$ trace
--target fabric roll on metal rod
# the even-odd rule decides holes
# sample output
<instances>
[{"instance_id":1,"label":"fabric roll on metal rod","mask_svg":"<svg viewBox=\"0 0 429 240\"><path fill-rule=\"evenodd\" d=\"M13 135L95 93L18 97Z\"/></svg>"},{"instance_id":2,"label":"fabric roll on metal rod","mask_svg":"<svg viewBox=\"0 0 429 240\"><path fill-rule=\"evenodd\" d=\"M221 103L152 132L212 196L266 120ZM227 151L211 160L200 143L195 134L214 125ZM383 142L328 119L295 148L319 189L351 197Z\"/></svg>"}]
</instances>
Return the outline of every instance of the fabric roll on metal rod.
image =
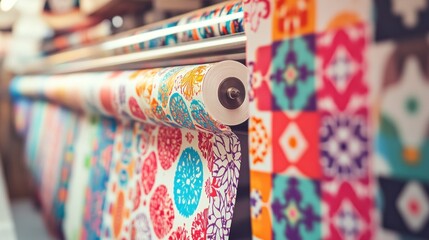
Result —
<instances>
[{"instance_id":1,"label":"fabric roll on metal rod","mask_svg":"<svg viewBox=\"0 0 429 240\"><path fill-rule=\"evenodd\" d=\"M53 232L61 237L61 225L65 236L80 236L84 238L129 239L138 234L142 240L154 236L160 239L179 234L192 234L193 238L227 239L230 233L238 186L242 156L240 140L230 127L246 121L248 117L248 69L240 63L233 61L224 61L219 63L128 71L83 73L48 76L24 76L14 79L10 89L17 103L20 103L22 116L16 124L26 138L27 152L27 163L43 196L42 207ZM81 111L80 115L60 107L62 106ZM85 156L91 159L88 167L83 167ZM61 198L56 192L67 192L73 193ZM108 116L91 119L88 115L99 115ZM68 178L62 178L60 173L67 173ZM146 203L139 205L142 198Z\"/></svg>"},{"instance_id":2,"label":"fabric roll on metal rod","mask_svg":"<svg viewBox=\"0 0 429 240\"><path fill-rule=\"evenodd\" d=\"M87 59L70 62L64 62L64 57L48 59L50 62L43 61L33 66L29 70L30 73L36 74L40 72L52 74L61 74L88 71L104 71L112 69L113 66L115 70L125 70L185 65L197 64L209 62L217 62L225 60L245 60L245 50L246 36L242 33L234 35L219 37L172 46L167 46L155 49L147 50L140 52L91 59ZM76 54L78 55L85 54L85 50ZM73 53L70 57L76 56Z\"/></svg>"},{"instance_id":3,"label":"fabric roll on metal rod","mask_svg":"<svg viewBox=\"0 0 429 240\"><path fill-rule=\"evenodd\" d=\"M204 128L212 131L229 129L226 125L230 126L237 125L247 120L248 116L248 108L247 85L248 71L246 67L239 62L231 61L224 61L219 63L161 68L133 71L111 72L83 73L48 76L25 76L16 78L11 85L11 91L13 95L34 98L41 98L61 104L73 109L120 118L128 118L142 122L155 123L163 123L175 127L183 127L191 129ZM189 106L191 113L187 112L185 106Z\"/></svg>"},{"instance_id":4,"label":"fabric roll on metal rod","mask_svg":"<svg viewBox=\"0 0 429 240\"><path fill-rule=\"evenodd\" d=\"M45 65L60 64L90 58L96 58L143 51L168 46L179 45L188 42L195 42L216 37L239 34L244 32L243 21L244 16L241 1L229 1L202 9L133 30L115 35L102 41L83 47L62 52L46 57L43 61Z\"/></svg>"}]
</instances>

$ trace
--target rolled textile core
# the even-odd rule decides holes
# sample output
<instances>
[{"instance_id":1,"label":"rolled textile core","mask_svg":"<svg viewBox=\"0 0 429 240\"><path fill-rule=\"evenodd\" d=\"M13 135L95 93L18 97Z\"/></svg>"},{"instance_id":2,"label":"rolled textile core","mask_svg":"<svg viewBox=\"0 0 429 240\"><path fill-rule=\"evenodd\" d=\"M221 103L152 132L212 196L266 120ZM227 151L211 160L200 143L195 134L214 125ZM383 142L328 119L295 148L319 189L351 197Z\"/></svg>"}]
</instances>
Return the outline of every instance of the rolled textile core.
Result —
<instances>
[{"instance_id":1,"label":"rolled textile core","mask_svg":"<svg viewBox=\"0 0 429 240\"><path fill-rule=\"evenodd\" d=\"M99 114L124 119L130 119L147 123L161 123L169 126L205 130L213 132L229 130L229 125L238 125L248 119L248 68L237 61L223 61L218 63L160 68L131 71L83 73L49 76L24 76L14 79L11 89L13 96L23 96L46 99L71 108L81 110L93 114Z\"/></svg>"}]
</instances>

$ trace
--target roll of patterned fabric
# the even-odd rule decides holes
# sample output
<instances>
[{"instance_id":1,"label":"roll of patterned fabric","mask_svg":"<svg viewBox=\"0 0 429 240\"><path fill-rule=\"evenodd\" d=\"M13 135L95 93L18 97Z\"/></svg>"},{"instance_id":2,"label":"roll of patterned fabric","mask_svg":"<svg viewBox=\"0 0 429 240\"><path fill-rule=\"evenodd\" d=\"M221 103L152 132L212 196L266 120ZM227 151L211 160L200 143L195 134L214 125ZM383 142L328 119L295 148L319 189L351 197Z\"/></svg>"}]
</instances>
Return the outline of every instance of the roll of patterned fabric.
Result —
<instances>
[{"instance_id":1,"label":"roll of patterned fabric","mask_svg":"<svg viewBox=\"0 0 429 240\"><path fill-rule=\"evenodd\" d=\"M46 99L72 108L122 119L131 119L147 123L160 123L175 127L182 127L190 129L202 129L212 131L221 131L230 129L226 125L236 125L242 123L248 118L247 77L247 67L235 61L225 61L213 64L193 65L135 71L91 73L63 75L59 76L34 76L16 78L11 87L13 94ZM221 90L226 85L225 80L230 81L240 93L237 97L237 108L228 108L228 89Z\"/></svg>"},{"instance_id":2,"label":"roll of patterned fabric","mask_svg":"<svg viewBox=\"0 0 429 240\"><path fill-rule=\"evenodd\" d=\"M111 33L111 23L106 20L96 25L86 29L80 30L66 34L45 39L42 43L41 48L43 55L47 55L62 50L69 48L82 46L82 45L94 42L110 35Z\"/></svg>"},{"instance_id":3,"label":"roll of patterned fabric","mask_svg":"<svg viewBox=\"0 0 429 240\"><path fill-rule=\"evenodd\" d=\"M167 20L153 26L146 27L131 34L120 39L106 42L105 46L111 47L117 54L124 53L133 52L165 46L168 46L191 41L195 41L215 37L234 34L244 32L243 21L243 11L241 1L230 1L187 14Z\"/></svg>"},{"instance_id":4,"label":"roll of patterned fabric","mask_svg":"<svg viewBox=\"0 0 429 240\"><path fill-rule=\"evenodd\" d=\"M42 205L49 224L62 223L64 236L73 239L142 239L159 238L226 239L229 235L237 191L241 157L241 147L239 139L228 126L238 124L247 119L247 68L238 62L226 61L220 63L120 72L90 73L55 76L22 77L15 79L11 87L14 96L43 99L81 111L63 119L70 113L57 105L44 102L43 109L34 103L34 107L43 117L38 121L29 120L29 133L35 132L30 146L41 146L36 151L33 174L41 176ZM105 115L93 127L88 122L87 115ZM27 156L35 155L28 150ZM85 115L78 119L77 114Z\"/></svg>"}]
</instances>

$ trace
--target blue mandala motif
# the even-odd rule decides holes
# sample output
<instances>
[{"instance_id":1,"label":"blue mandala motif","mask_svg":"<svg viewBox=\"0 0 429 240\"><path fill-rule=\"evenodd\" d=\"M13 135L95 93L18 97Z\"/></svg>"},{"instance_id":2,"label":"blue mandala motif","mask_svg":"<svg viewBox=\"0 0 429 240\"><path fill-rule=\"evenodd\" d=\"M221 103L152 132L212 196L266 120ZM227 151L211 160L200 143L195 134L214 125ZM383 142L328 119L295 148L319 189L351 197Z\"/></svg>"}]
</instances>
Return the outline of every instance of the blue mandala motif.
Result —
<instances>
[{"instance_id":1,"label":"blue mandala motif","mask_svg":"<svg viewBox=\"0 0 429 240\"><path fill-rule=\"evenodd\" d=\"M219 132L219 128L216 125L213 119L212 119L204 108L203 104L200 101L196 100L192 100L190 107L192 117L197 123L199 125L205 129L210 131L213 132Z\"/></svg>"},{"instance_id":2,"label":"blue mandala motif","mask_svg":"<svg viewBox=\"0 0 429 240\"><path fill-rule=\"evenodd\" d=\"M197 152L192 148L190 147L185 149L181 155L178 163L176 172L174 180L174 197L175 205L181 215L188 217L192 215L195 211L199 203L200 196L202 191L203 177L203 165L200 157Z\"/></svg>"},{"instance_id":3,"label":"blue mandala motif","mask_svg":"<svg viewBox=\"0 0 429 240\"><path fill-rule=\"evenodd\" d=\"M171 115L176 123L182 127L183 127L191 129L195 129L195 128L185 102L182 97L179 93L173 93L170 99L169 106L171 114Z\"/></svg>"}]
</instances>

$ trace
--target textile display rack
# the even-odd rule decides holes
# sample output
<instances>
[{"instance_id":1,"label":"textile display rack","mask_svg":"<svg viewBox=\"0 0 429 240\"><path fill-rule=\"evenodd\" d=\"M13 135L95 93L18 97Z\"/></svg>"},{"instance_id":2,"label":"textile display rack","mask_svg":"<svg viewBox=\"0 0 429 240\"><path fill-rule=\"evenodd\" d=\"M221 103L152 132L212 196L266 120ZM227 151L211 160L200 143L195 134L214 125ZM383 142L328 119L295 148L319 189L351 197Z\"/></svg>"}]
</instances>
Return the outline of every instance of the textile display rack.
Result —
<instances>
[{"instance_id":1,"label":"textile display rack","mask_svg":"<svg viewBox=\"0 0 429 240\"><path fill-rule=\"evenodd\" d=\"M27 67L25 73L14 78L9 88L14 102L15 128L25 140L26 163L30 171L47 225L55 237L71 239L409 239L429 239L429 233L429 32L429 1L369 0L352 1L336 0L244 0L226 2L109 37L89 45L64 50L45 57Z\"/></svg>"},{"instance_id":2,"label":"textile display rack","mask_svg":"<svg viewBox=\"0 0 429 240\"><path fill-rule=\"evenodd\" d=\"M244 65L246 37L243 32L241 1L231 1L174 18L155 25L105 39L95 45L63 51L46 57L27 69L26 74L15 78L10 88L15 100L16 126L26 140L27 163L38 191L43 213L51 233L58 238L110 239L136 239L189 237L193 239L251 238L247 135L248 99L247 95L248 71ZM124 50L136 44L142 49L131 51Z\"/></svg>"}]
</instances>

